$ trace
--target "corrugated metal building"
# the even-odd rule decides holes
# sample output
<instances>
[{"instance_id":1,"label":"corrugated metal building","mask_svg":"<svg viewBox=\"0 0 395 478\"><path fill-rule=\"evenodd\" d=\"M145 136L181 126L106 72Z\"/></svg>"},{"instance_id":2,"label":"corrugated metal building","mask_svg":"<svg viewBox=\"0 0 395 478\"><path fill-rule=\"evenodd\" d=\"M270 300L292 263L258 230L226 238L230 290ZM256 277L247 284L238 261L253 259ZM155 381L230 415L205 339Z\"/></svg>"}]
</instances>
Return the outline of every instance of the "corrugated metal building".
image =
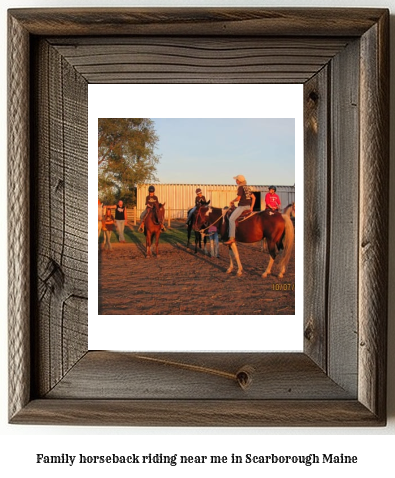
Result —
<instances>
[{"instance_id":1,"label":"corrugated metal building","mask_svg":"<svg viewBox=\"0 0 395 478\"><path fill-rule=\"evenodd\" d=\"M207 200L211 200L211 205L215 207L224 207L229 205L230 201L235 198L237 190L237 185L195 184L154 184L155 190L155 194L161 203L166 203L166 211L170 213L170 219L186 219L187 211L195 205L196 189L201 188L204 196ZM277 191L283 208L295 200L295 186L276 186ZM256 197L255 210L259 211L265 209L264 197L268 191L269 186L255 185L250 186ZM141 186L137 190L137 214L139 215L145 208L145 202L148 191L149 184Z\"/></svg>"}]
</instances>

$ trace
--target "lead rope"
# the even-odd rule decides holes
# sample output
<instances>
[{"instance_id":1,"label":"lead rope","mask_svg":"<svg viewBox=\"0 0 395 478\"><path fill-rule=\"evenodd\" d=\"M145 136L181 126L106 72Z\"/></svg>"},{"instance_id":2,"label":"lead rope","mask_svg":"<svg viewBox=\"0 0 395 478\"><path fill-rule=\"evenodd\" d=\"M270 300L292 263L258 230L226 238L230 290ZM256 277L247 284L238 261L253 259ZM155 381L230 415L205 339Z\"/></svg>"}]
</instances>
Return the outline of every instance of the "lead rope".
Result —
<instances>
[{"instance_id":1,"label":"lead rope","mask_svg":"<svg viewBox=\"0 0 395 478\"><path fill-rule=\"evenodd\" d=\"M211 224L207 227L203 229L199 230L199 233L203 236L209 236L209 234L205 234L203 231L207 230L207 229L215 224L220 220L220 219L225 217L226 212L224 212L215 222ZM242 222L243 222L247 220L251 217L258 213L254 212L252 212L251 214L243 219L242 218Z\"/></svg>"},{"instance_id":2,"label":"lead rope","mask_svg":"<svg viewBox=\"0 0 395 478\"><path fill-rule=\"evenodd\" d=\"M216 224L221 218L224 218L225 214L225 213L223 214L214 222L205 228L200 230L199 229L199 233L203 236L210 236L210 234L205 234L204 231L208 229L212 226Z\"/></svg>"}]
</instances>

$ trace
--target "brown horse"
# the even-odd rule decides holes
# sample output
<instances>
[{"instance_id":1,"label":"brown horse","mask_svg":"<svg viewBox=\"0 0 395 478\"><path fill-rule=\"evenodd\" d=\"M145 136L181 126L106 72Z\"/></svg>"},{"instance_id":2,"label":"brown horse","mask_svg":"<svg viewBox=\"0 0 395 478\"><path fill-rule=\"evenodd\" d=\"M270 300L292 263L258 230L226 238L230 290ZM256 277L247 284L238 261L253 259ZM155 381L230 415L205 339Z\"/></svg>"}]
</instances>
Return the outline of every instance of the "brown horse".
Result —
<instances>
[{"instance_id":1,"label":"brown horse","mask_svg":"<svg viewBox=\"0 0 395 478\"><path fill-rule=\"evenodd\" d=\"M155 253L157 257L159 255L158 251L159 239L162 229L162 224L164 219L165 211L164 207L165 203L159 204L155 207L149 208L144 222L144 233L146 237L146 257L151 257L151 251L152 237L155 236Z\"/></svg>"},{"instance_id":2,"label":"brown horse","mask_svg":"<svg viewBox=\"0 0 395 478\"><path fill-rule=\"evenodd\" d=\"M282 278L293 251L294 239L294 230L293 225L288 215L283 215L280 213L270 213L262 210L262 212L253 214L239 222L236 228L236 241L244 243L253 243L261 240L265 238L267 243L270 259L266 270L261 277L265 278L271 271L278 250L284 249L281 260L279 277ZM201 207L197 214L194 229L203 233L207 228L202 229L203 226L215 224L221 232L222 240L226 234L225 229L225 217L226 211L219 208L209 207ZM242 274L242 268L236 243L232 243L229 247L230 265L226 272L229 273L233 270L232 252L238 266L237 276Z\"/></svg>"},{"instance_id":3,"label":"brown horse","mask_svg":"<svg viewBox=\"0 0 395 478\"><path fill-rule=\"evenodd\" d=\"M188 248L190 243L191 233L194 224L196 220L196 215L197 211L201 206L199 205L193 213L191 218L188 222L187 237L187 243L186 247ZM199 231L194 230L195 236L195 254L197 253L198 247L198 245L201 250L202 248L202 236ZM204 247L204 251L206 255L208 255L207 244L207 237L205 234L203 237ZM208 202L207 202L202 205L207 206L208 206L210 202L209 200ZM189 209L187 214L189 215L191 209Z\"/></svg>"}]
</instances>

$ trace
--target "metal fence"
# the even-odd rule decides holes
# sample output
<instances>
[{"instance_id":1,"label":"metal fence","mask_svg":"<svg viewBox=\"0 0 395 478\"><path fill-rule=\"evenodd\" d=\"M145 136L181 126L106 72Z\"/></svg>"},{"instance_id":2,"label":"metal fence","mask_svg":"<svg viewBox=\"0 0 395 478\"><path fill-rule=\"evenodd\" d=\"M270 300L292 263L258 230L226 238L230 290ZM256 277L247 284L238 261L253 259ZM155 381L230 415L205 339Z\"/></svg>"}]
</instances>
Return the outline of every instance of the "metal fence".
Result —
<instances>
[{"instance_id":1,"label":"metal fence","mask_svg":"<svg viewBox=\"0 0 395 478\"><path fill-rule=\"evenodd\" d=\"M158 198L160 202L165 203L166 215L169 210L169 218L176 219L186 218L187 210L194 206L196 194L195 191L198 186L201 189L206 199L211 201L211 205L217 207L224 207L228 205L230 201L234 199L237 191L237 185L195 184L155 184L155 194ZM287 186L277 185L277 191L283 208L295 200L295 186ZM262 185L252 185L250 186L256 197L255 210L259 211L265 209L265 203L264 199L265 195L268 191L268 186ZM143 185L137 189L137 208L140 214L145 207L145 200L148 193L148 185Z\"/></svg>"},{"instance_id":2,"label":"metal fence","mask_svg":"<svg viewBox=\"0 0 395 478\"><path fill-rule=\"evenodd\" d=\"M188 209L176 209L165 206L165 223L167 223L167 226L170 226L172 220L185 220L186 222ZM127 208L127 219L130 224L137 225L140 221L140 217L145 208L142 209L135 207L131 208Z\"/></svg>"}]
</instances>

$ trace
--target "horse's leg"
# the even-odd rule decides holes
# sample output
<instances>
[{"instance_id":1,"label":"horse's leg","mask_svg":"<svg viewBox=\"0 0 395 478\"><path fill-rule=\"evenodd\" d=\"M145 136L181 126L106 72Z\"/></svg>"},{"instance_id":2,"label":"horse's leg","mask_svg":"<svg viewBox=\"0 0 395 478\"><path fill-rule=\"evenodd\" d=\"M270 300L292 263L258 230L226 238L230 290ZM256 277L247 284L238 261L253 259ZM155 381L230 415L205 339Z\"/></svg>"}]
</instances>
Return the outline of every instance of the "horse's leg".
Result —
<instances>
[{"instance_id":1,"label":"horse's leg","mask_svg":"<svg viewBox=\"0 0 395 478\"><path fill-rule=\"evenodd\" d=\"M151 257L151 232L147 230L146 231L146 258Z\"/></svg>"},{"instance_id":2,"label":"horse's leg","mask_svg":"<svg viewBox=\"0 0 395 478\"><path fill-rule=\"evenodd\" d=\"M188 223L187 236L187 243L186 247L188 248L188 247L190 243L191 232L192 226L191 222Z\"/></svg>"},{"instance_id":3,"label":"horse's leg","mask_svg":"<svg viewBox=\"0 0 395 478\"><path fill-rule=\"evenodd\" d=\"M198 249L198 245L199 243L201 248L200 239L200 233L195 231L195 253L196 255Z\"/></svg>"},{"instance_id":4,"label":"horse's leg","mask_svg":"<svg viewBox=\"0 0 395 478\"><path fill-rule=\"evenodd\" d=\"M260 250L262 252L267 252L268 248L267 247L267 243L265 238L264 237L261 241L261 245Z\"/></svg>"},{"instance_id":5,"label":"horse's leg","mask_svg":"<svg viewBox=\"0 0 395 478\"><path fill-rule=\"evenodd\" d=\"M229 254L230 263L228 268L226 272L229 274L232 272L234 266L232 257L233 255L231 248L231 246L228 246Z\"/></svg>"},{"instance_id":6,"label":"horse's leg","mask_svg":"<svg viewBox=\"0 0 395 478\"><path fill-rule=\"evenodd\" d=\"M238 274L238 276L242 275L242 270L243 270L240 259L236 243L232 243L229 247L230 265L227 271L227 274L231 272L233 268L233 264L232 255L233 253L234 259L235 259L238 266L237 276Z\"/></svg>"},{"instance_id":7,"label":"horse's leg","mask_svg":"<svg viewBox=\"0 0 395 478\"><path fill-rule=\"evenodd\" d=\"M238 276L242 275L242 270L243 270L240 259L237 246L236 247L236 243L232 243L234 244L231 244L231 248L235 257L236 263L237 261L238 269L237 274Z\"/></svg>"},{"instance_id":8,"label":"horse's leg","mask_svg":"<svg viewBox=\"0 0 395 478\"><path fill-rule=\"evenodd\" d=\"M159 254L158 249L159 242L159 238L161 231L161 229L158 229L158 231L156 231L155 235L156 245L155 252L156 250L156 255L158 258Z\"/></svg>"},{"instance_id":9,"label":"horse's leg","mask_svg":"<svg viewBox=\"0 0 395 478\"><path fill-rule=\"evenodd\" d=\"M262 275L263 278L266 278L270 273L271 275L271 271L274 261L274 259L270 256L268 265L266 270Z\"/></svg>"},{"instance_id":10,"label":"horse's leg","mask_svg":"<svg viewBox=\"0 0 395 478\"><path fill-rule=\"evenodd\" d=\"M274 241L267 241L267 244L269 252L270 257L269 258L269 262L265 272L262 275L263 278L265 278L270 274L271 274L272 267L276 256L276 246Z\"/></svg>"}]
</instances>

